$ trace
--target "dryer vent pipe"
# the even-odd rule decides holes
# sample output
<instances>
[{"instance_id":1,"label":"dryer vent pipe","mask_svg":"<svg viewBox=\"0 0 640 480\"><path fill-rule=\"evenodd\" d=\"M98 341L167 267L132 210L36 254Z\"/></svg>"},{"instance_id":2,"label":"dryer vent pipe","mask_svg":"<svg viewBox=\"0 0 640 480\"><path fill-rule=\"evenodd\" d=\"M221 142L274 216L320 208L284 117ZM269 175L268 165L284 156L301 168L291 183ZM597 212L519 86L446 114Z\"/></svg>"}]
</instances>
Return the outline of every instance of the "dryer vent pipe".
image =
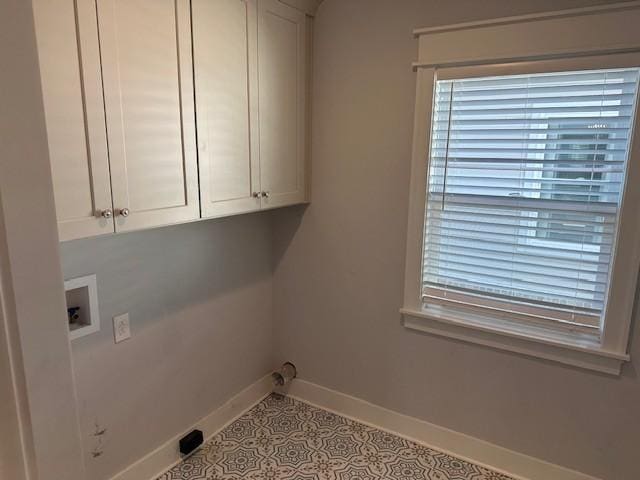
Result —
<instances>
[{"instance_id":1,"label":"dryer vent pipe","mask_svg":"<svg viewBox=\"0 0 640 480\"><path fill-rule=\"evenodd\" d=\"M289 385L293 379L297 377L297 371L296 367L293 363L289 362L285 362L280 368L272 374L273 385L277 388L281 388Z\"/></svg>"}]
</instances>

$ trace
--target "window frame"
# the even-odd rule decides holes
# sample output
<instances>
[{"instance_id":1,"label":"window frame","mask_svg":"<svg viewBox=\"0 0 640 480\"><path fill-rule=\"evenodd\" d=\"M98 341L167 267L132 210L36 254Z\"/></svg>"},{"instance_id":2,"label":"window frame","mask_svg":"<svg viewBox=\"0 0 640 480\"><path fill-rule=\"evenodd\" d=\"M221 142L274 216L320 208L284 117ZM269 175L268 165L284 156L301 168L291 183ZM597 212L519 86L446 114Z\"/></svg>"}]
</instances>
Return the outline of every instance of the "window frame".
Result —
<instances>
[{"instance_id":1,"label":"window frame","mask_svg":"<svg viewBox=\"0 0 640 480\"><path fill-rule=\"evenodd\" d=\"M425 65L417 67L417 78L406 260L404 302L401 310L404 326L411 329L553 360L572 365L616 375L620 373L621 365L630 359L627 348L640 264L640 215L633 205L640 205L640 188L629 188L628 185L640 185L640 134L636 134L640 124L640 116L637 103L632 131L627 172L620 210L613 256L610 285L605 306L602 332L599 340L573 332L510 321L507 314L499 311L492 317L472 311L462 311L444 306L424 305L422 298L422 265L424 241L424 229L430 156L431 126L436 81L463 78L586 70L608 68L640 67L640 52L594 55L570 54L548 60L536 59L454 66Z\"/></svg>"}]
</instances>

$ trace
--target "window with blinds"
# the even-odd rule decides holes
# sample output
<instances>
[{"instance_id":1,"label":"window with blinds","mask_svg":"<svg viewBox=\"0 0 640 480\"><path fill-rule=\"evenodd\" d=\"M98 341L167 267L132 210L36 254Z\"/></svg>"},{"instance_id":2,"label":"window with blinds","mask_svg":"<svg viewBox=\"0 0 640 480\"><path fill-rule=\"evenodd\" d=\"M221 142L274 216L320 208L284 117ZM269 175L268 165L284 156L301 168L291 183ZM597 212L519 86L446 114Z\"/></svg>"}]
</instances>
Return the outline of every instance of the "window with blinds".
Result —
<instances>
[{"instance_id":1,"label":"window with blinds","mask_svg":"<svg viewBox=\"0 0 640 480\"><path fill-rule=\"evenodd\" d=\"M582 71L436 81L433 113L423 259L423 299L426 304L441 304L528 322L599 334L606 301L631 138L639 75L638 68Z\"/></svg>"}]
</instances>

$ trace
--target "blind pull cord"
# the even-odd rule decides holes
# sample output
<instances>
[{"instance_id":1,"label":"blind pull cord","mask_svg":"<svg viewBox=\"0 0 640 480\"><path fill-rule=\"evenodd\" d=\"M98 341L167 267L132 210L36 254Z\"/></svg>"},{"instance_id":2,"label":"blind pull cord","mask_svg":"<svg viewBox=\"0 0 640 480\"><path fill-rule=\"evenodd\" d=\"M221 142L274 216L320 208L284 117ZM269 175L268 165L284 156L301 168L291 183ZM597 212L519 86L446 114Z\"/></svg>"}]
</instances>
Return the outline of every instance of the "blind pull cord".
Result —
<instances>
[{"instance_id":1,"label":"blind pull cord","mask_svg":"<svg viewBox=\"0 0 640 480\"><path fill-rule=\"evenodd\" d=\"M442 204L442 209L444 212L445 206L445 201L448 169L449 151L450 140L451 134L451 126L453 105L452 102L453 97L453 93L455 82L451 82L451 86L449 100L448 124L447 127L447 139L445 149L445 160L443 181Z\"/></svg>"}]
</instances>

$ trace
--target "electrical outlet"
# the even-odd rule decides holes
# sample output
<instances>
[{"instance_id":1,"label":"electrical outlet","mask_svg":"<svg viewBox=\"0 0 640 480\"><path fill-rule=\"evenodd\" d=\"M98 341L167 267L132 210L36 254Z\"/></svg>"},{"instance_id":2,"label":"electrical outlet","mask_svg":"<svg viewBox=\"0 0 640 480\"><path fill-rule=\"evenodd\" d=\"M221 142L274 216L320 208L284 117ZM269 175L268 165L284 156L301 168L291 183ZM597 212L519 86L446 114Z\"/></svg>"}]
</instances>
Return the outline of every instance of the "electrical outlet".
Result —
<instances>
[{"instance_id":1,"label":"electrical outlet","mask_svg":"<svg viewBox=\"0 0 640 480\"><path fill-rule=\"evenodd\" d=\"M124 314L113 317L114 335L115 343L118 343L130 338L131 337L130 328L129 313Z\"/></svg>"}]
</instances>

